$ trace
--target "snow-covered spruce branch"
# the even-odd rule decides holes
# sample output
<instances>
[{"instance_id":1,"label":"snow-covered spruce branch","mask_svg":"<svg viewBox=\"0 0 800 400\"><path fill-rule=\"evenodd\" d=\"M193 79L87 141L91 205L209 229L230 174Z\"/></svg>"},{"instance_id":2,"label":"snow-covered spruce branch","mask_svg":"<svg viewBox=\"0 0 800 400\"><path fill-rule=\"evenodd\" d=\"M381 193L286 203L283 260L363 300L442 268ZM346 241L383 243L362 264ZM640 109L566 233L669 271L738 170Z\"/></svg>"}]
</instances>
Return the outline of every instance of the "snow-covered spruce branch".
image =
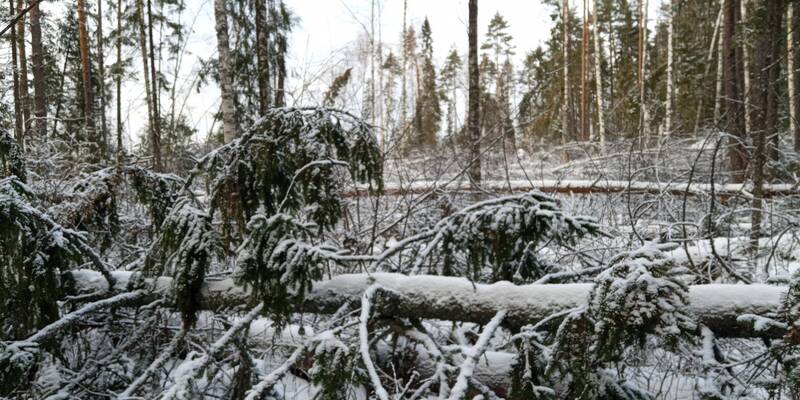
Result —
<instances>
[{"instance_id":1,"label":"snow-covered spruce branch","mask_svg":"<svg viewBox=\"0 0 800 400\"><path fill-rule=\"evenodd\" d=\"M235 336L260 314L263 308L263 304L259 304L248 312L245 316L238 320L218 339L213 343L203 355L198 355L195 351L191 352L186 356L186 360L178 366L175 372L176 380L175 384L168 389L161 398L165 400L170 399L183 399L188 398L191 393L193 383L213 360Z\"/></svg>"},{"instance_id":2,"label":"snow-covered spruce branch","mask_svg":"<svg viewBox=\"0 0 800 400\"><path fill-rule=\"evenodd\" d=\"M359 348L362 359L376 394L380 400L389 400L389 395L381 384L380 379L374 365L369 352L368 324L370 315L372 299L375 297L376 292L380 289L380 285L375 284L367 288L361 299L361 309L359 329Z\"/></svg>"},{"instance_id":3,"label":"snow-covered spruce branch","mask_svg":"<svg viewBox=\"0 0 800 400\"><path fill-rule=\"evenodd\" d=\"M458 376L455 383L452 388L449 400L459 400L464 398L469 382L472 377L478 358L488 349L489 341L503 320L506 314L506 310L500 310L495 316L487 325L479 337L475 345L465 351L465 358L460 368Z\"/></svg>"},{"instance_id":4,"label":"snow-covered spruce branch","mask_svg":"<svg viewBox=\"0 0 800 400\"><path fill-rule=\"evenodd\" d=\"M499 180L482 182L483 189L488 191L505 193L512 192L523 192L535 189L545 193L580 194L607 194L622 193L683 196L697 196L710 195L712 188L715 194L722 197L733 197L738 196L748 199L752 198L752 185L748 183L740 184L715 184L676 182L670 183L639 181L595 180ZM458 182L451 184L433 181L417 181L401 187L387 183L383 194L391 196L397 196L426 193L433 188L446 191L464 192L472 190L468 182ZM763 197L796 196L800 195L800 188L790 184L764 184ZM344 192L345 197L354 197L366 195L367 191L360 188L356 190Z\"/></svg>"},{"instance_id":5,"label":"snow-covered spruce branch","mask_svg":"<svg viewBox=\"0 0 800 400\"><path fill-rule=\"evenodd\" d=\"M373 283L383 287L381 299L372 306L378 312L400 317L412 317L471 322L486 324L501 310L508 310L504 324L510 326L521 326L532 324L557 312L586 305L593 284L546 284L514 285L508 282L500 282L493 284L476 284L464 278L422 275L416 276L388 273L346 274L315 283L302 304L303 312L333 314L344 304L358 305L363 294ZM780 312L787 287L759 284L745 285L711 284L689 286L689 312L694 315L698 323L708 326L719 337L778 337L786 332L775 326L757 333L751 326L737 322L737 317L746 314L768 316ZM214 310L239 307L252 302L251 292L230 279L217 280L205 280L198 295L201 309ZM66 273L71 282L65 295L106 291L107 284L97 271L79 270ZM167 277L146 280L157 291L172 291L172 279ZM130 272L114 272L115 279L130 280ZM154 300L159 294L151 294L141 300L144 305Z\"/></svg>"}]
</instances>

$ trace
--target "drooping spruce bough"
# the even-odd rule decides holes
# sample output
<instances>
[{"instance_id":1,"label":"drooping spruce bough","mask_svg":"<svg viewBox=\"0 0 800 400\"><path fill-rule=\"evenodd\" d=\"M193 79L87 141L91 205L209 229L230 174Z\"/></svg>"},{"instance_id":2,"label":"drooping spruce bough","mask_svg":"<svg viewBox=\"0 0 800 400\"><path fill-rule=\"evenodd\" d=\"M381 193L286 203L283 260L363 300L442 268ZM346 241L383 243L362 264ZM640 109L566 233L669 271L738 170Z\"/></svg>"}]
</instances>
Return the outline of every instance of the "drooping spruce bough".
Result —
<instances>
[{"instance_id":1,"label":"drooping spruce bough","mask_svg":"<svg viewBox=\"0 0 800 400\"><path fill-rule=\"evenodd\" d=\"M309 381L320 398L440 398L581 399L653 399L635 371L649 370L646 353L658 350L660 357L685 361L685 370L703 376L706 384L697 391L733 398L761 392L730 377L739 364L722 356L724 345L689 312L690 296L671 244L651 243L576 273L557 264L550 251L577 245L605 233L593 219L567 216L556 199L536 191L485 200L446 215L429 226L414 226L410 235L380 249L355 253L341 243L353 233L341 222L351 206L341 193L358 183L378 195L383 187L383 161L370 126L345 113L328 109L273 109L239 138L203 157L187 180L134 165L88 171L76 178L68 197L81 200L76 207L47 203L17 177L3 178L0 187L0 267L2 311L0 362L2 396L102 398L122 394L145 397L295 398L286 385ZM522 325L504 310L483 320L486 326L393 315L391 302L403 296L379 285L371 285L359 302L343 302L333 317L312 316L304 306L319 282L344 272L375 272L387 270L463 277L474 283L503 281L487 299L500 307L521 301L502 292L503 285L560 280L589 280L593 286L563 286L589 296L567 308L572 295L554 293L549 315ZM780 384L795 385L797 282L793 281L781 314L742 316L742 324L779 326L789 335L756 359L783 369L774 375ZM436 285L436 277L427 277L438 298L423 306L462 315L481 312L454 288ZM110 264L129 272L119 281L87 282L86 263L103 272ZM124 206L134 208L151 226L140 233L127 232ZM234 309L209 307L211 296L231 296L242 300ZM67 271L74 287L105 289L66 295L61 274ZM122 225L106 246L104 220ZM58 223L41 209L62 210ZM17 302L24 291L33 308ZM218 283L231 276L241 286ZM81 232L58 225L68 222ZM350 287L327 287L346 292ZM6 167L2 173L19 175Z\"/></svg>"}]
</instances>

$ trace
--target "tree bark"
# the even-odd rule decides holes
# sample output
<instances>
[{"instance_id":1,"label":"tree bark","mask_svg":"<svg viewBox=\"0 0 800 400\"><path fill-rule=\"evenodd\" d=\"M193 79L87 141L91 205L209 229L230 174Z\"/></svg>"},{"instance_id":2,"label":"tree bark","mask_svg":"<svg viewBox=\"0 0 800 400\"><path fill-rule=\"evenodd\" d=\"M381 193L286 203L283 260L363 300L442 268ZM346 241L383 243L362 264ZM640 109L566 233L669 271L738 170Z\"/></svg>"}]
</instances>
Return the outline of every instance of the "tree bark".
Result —
<instances>
[{"instance_id":1,"label":"tree bark","mask_svg":"<svg viewBox=\"0 0 800 400\"><path fill-rule=\"evenodd\" d=\"M233 93L231 73L231 65L228 32L227 16L224 0L214 0L214 9L218 50L219 66L219 76L221 95L221 106L223 117L223 134L225 143L229 143L237 137L234 98Z\"/></svg>"},{"instance_id":2,"label":"tree bark","mask_svg":"<svg viewBox=\"0 0 800 400\"><path fill-rule=\"evenodd\" d=\"M782 55L782 47L780 42L783 35L782 25L783 9L784 4L783 0L771 0L766 2L765 23L761 28L758 37L758 51L756 59L760 62L757 68L757 102L754 112L754 122L753 138L754 152L752 169L753 191L753 197L751 219L751 240L753 249L757 249L758 239L763 235L761 225L763 216L762 211L766 173L765 168L770 149L766 148L768 141L777 140L778 97L779 85L780 59ZM777 156L777 145L773 148Z\"/></svg>"},{"instance_id":3,"label":"tree bark","mask_svg":"<svg viewBox=\"0 0 800 400\"><path fill-rule=\"evenodd\" d=\"M104 0L97 0L97 44L98 52L97 56L98 62L98 77L100 104L101 133L100 138L103 158L108 158L108 134L106 117L105 113L106 109L106 97L104 56L104 46L103 19L102 4Z\"/></svg>"},{"instance_id":4,"label":"tree bark","mask_svg":"<svg viewBox=\"0 0 800 400\"><path fill-rule=\"evenodd\" d=\"M737 59L737 46L735 42L736 28L738 24L737 18L740 8L736 0L724 0L722 32L721 41L723 50L721 54L723 65L723 74L722 79L724 91L724 98L722 102L726 124L724 129L732 135L731 144L728 149L730 167L734 182L743 182L746 177L747 158L747 150L745 146L744 125L741 92L738 86L740 71L740 66Z\"/></svg>"},{"instance_id":5,"label":"tree bark","mask_svg":"<svg viewBox=\"0 0 800 400\"><path fill-rule=\"evenodd\" d=\"M161 117L159 95L159 87L155 56L156 49L154 44L153 23L154 19L153 17L151 0L147 0L147 4L148 22L149 52L151 76L153 112L151 122L153 125L154 134L153 138L154 142L154 146L157 150L154 154L154 169L162 172L163 168L161 141L162 137L161 126Z\"/></svg>"},{"instance_id":6,"label":"tree bark","mask_svg":"<svg viewBox=\"0 0 800 400\"><path fill-rule=\"evenodd\" d=\"M669 0L668 11L667 16L668 20L667 35L667 75L665 107L665 117L664 136L670 136L672 129L672 120L674 89L674 71L673 67L674 61L673 47L674 25L674 21L675 7L674 0Z\"/></svg>"},{"instance_id":7,"label":"tree bark","mask_svg":"<svg viewBox=\"0 0 800 400\"><path fill-rule=\"evenodd\" d=\"M592 22L594 45L594 64L596 92L595 95L596 101L598 128L598 133L601 151L602 152L605 146L605 125L604 121L603 94L602 76L601 51L599 29L599 16L597 12L597 2L600 0L592 0Z\"/></svg>"},{"instance_id":8,"label":"tree bark","mask_svg":"<svg viewBox=\"0 0 800 400\"><path fill-rule=\"evenodd\" d=\"M748 138L752 129L750 98L751 87L750 68L750 55L749 46L750 44L747 37L744 37L741 44L743 77L742 84L742 95L745 125L744 126L744 136ZM748 0L740 0L740 20L743 32L747 27L747 16L748 12L747 5Z\"/></svg>"},{"instance_id":9,"label":"tree bark","mask_svg":"<svg viewBox=\"0 0 800 400\"><path fill-rule=\"evenodd\" d=\"M19 64L18 59L16 28L10 30L9 40L11 49L12 65L12 76L14 105L15 139L18 144L24 149L23 122L22 109L19 85L19 72L18 68ZM13 0L9 0L9 14L10 18L15 18L15 8Z\"/></svg>"},{"instance_id":10,"label":"tree bark","mask_svg":"<svg viewBox=\"0 0 800 400\"><path fill-rule=\"evenodd\" d=\"M583 0L583 22L582 31L581 54L581 138L584 140L590 140L589 126L588 105L588 80L587 82L588 48L589 35L588 24L589 15L588 8L588 0Z\"/></svg>"},{"instance_id":11,"label":"tree bark","mask_svg":"<svg viewBox=\"0 0 800 400\"><path fill-rule=\"evenodd\" d=\"M570 139L571 134L569 113L570 103L569 64L569 0L563 0L562 7L562 20L563 32L562 36L563 70L563 96L561 113L562 120L561 145L566 145ZM562 160L567 163L570 159L569 153L565 147L562 156Z\"/></svg>"},{"instance_id":12,"label":"tree bark","mask_svg":"<svg viewBox=\"0 0 800 400\"><path fill-rule=\"evenodd\" d=\"M362 294L375 283L382 289L373 305L377 312L401 318L414 317L486 324L501 310L507 310L506 325L513 328L535 323L555 313L586 305L593 284L541 284L515 285L505 281L492 284L476 284L464 278L423 275L408 276L394 273L340 274L328 280L315 283L300 309L312 313L336 313L345 303L358 308ZM780 311L787 288L765 284L737 285L714 284L689 286L689 310L699 322L707 326L720 337L780 337L786 330L776 327L757 332L751 324L739 323L736 319L743 314L766 315ZM200 309L215 310L238 308L254 301L249 290L230 279L205 281L198 296ZM107 292L107 282L98 272L90 270L69 271L65 277L67 295ZM138 300L142 305L154 301L157 297L173 290L172 278L160 277L146 281L156 289ZM131 291L124 283L131 281L132 272L116 271L111 273L117 283L110 293Z\"/></svg>"},{"instance_id":13,"label":"tree bark","mask_svg":"<svg viewBox=\"0 0 800 400\"><path fill-rule=\"evenodd\" d=\"M32 56L33 79L34 91L34 115L36 119L34 126L33 133L42 138L46 138L47 124L47 93L46 76L44 62L44 51L42 41L41 23L40 21L41 15L39 7L39 1L36 1L30 11L31 48Z\"/></svg>"},{"instance_id":14,"label":"tree bark","mask_svg":"<svg viewBox=\"0 0 800 400\"><path fill-rule=\"evenodd\" d=\"M259 110L262 115L266 113L270 105L270 90L269 86L270 76L269 77L268 31L267 12L264 0L255 0L254 6L255 10L256 42L256 48L258 75L259 105Z\"/></svg>"},{"instance_id":15,"label":"tree bark","mask_svg":"<svg viewBox=\"0 0 800 400\"><path fill-rule=\"evenodd\" d=\"M78 27L79 37L79 46L81 62L84 106L84 122L88 140L99 146L99 141L96 135L94 120L94 105L91 74L91 63L89 51L88 34L86 24L86 9L85 0L77 0ZM90 158L97 162L97 149L93 149L90 154Z\"/></svg>"},{"instance_id":16,"label":"tree bark","mask_svg":"<svg viewBox=\"0 0 800 400\"><path fill-rule=\"evenodd\" d=\"M17 32L16 36L17 42L17 49L19 57L19 87L23 121L22 138L30 130L31 106L28 85L27 50L25 21L27 16L23 15L17 23ZM21 13L25 7L24 0L17 0L17 13Z\"/></svg>"},{"instance_id":17,"label":"tree bark","mask_svg":"<svg viewBox=\"0 0 800 400\"><path fill-rule=\"evenodd\" d=\"M798 37L795 10L795 3L789 3L787 6L786 16L787 46L787 85L789 102L788 106L789 110L789 133L793 138L795 151L800 153L800 126L798 123L798 95L799 95L796 78L797 79L795 63L797 55L796 42Z\"/></svg>"},{"instance_id":18,"label":"tree bark","mask_svg":"<svg viewBox=\"0 0 800 400\"><path fill-rule=\"evenodd\" d=\"M469 168L469 176L473 189L478 190L481 186L482 171L481 170L481 148L480 113L480 82L478 62L478 40L477 36L478 0L469 0L469 4L468 45L469 43L468 56L469 79L468 98L468 126L470 145L470 154L469 161L472 163Z\"/></svg>"},{"instance_id":19,"label":"tree bark","mask_svg":"<svg viewBox=\"0 0 800 400\"><path fill-rule=\"evenodd\" d=\"M121 95L122 77L122 55L121 51L122 47L122 6L123 0L117 0L117 18L116 23L117 27L116 50L116 65L117 69L116 74L116 144L116 151L117 165L120 166L122 162L123 152L123 145L122 138L123 134L122 111Z\"/></svg>"},{"instance_id":20,"label":"tree bark","mask_svg":"<svg viewBox=\"0 0 800 400\"><path fill-rule=\"evenodd\" d=\"M153 96L150 78L150 66L148 54L149 54L147 43L147 36L145 24L145 17L143 0L136 0L136 11L138 19L139 43L140 51L142 59L145 91L148 113L148 132L153 160L153 167L156 171L161 169L161 152L160 139L158 132L155 128L155 113L153 105Z\"/></svg>"}]
</instances>

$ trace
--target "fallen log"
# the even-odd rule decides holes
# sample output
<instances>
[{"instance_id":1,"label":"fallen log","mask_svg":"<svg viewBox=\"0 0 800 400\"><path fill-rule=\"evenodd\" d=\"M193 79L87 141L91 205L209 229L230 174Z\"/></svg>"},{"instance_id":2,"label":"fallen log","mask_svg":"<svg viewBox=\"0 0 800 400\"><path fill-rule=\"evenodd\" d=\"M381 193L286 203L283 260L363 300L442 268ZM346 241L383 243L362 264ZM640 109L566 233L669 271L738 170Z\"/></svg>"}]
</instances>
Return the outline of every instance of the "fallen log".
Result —
<instances>
[{"instance_id":1,"label":"fallen log","mask_svg":"<svg viewBox=\"0 0 800 400\"><path fill-rule=\"evenodd\" d=\"M346 303L355 309L359 307L361 296L370 285L378 283L384 289L376 302L376 311L386 315L469 322L485 324L500 310L507 310L506 325L516 327L535 323L554 313L586 305L592 284L541 284L517 285L507 282L491 284L475 284L464 278L421 275L415 276L387 273L345 274L315 284L299 311L314 313L333 313ZM738 322L737 317L744 315L772 316L780 310L787 287L758 284L745 285L727 284L691 285L689 307L699 323L706 325L719 337L781 337L785 332L780 327L772 326L756 332L752 325ZM137 290L131 278L134 273L119 271L111 273L117 281L109 292L106 281L99 272L88 270L76 270L66 273L66 295L77 295L89 293L114 293ZM207 280L201 290L201 305L202 309L218 311L241 308L252 303L249 290L229 279ZM146 281L154 290L150 295L141 297L140 303L144 304L170 293L172 281L168 276Z\"/></svg>"},{"instance_id":2,"label":"fallen log","mask_svg":"<svg viewBox=\"0 0 800 400\"><path fill-rule=\"evenodd\" d=\"M649 194L655 195L666 194L677 196L693 196L710 195L713 189L715 195L723 198L738 197L753 199L751 184L714 184L675 182L667 183L639 181L587 180L511 180L509 181L490 181L482 183L482 188L487 191L505 193L525 192L534 189L547 193L572 194L612 194L616 193ZM468 182L447 183L434 181L417 181L404 185L387 183L382 194L389 196L396 196L425 193L436 189L454 192L467 192L473 190ZM790 184L766 184L763 191L763 197L794 196L800 195L800 188ZM367 188L359 188L344 193L344 197L358 197L365 196L369 193Z\"/></svg>"}]
</instances>

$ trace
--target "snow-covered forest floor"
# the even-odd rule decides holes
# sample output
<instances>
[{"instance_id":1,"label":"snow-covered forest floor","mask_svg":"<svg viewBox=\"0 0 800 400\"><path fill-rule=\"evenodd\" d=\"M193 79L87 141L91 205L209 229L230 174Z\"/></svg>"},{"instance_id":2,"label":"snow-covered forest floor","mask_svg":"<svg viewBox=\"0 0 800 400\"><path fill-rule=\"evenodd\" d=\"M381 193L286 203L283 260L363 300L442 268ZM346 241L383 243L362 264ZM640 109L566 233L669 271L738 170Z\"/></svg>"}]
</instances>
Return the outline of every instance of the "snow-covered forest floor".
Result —
<instances>
[{"instance_id":1,"label":"snow-covered forest floor","mask_svg":"<svg viewBox=\"0 0 800 400\"><path fill-rule=\"evenodd\" d=\"M466 160L458 154L440 154L402 160L381 160L368 127L334 111L276 109L241 138L207 154L184 176L151 172L143 160L128 159L104 168L75 162L82 154L58 142L30 144L24 163L14 164L13 142L6 142L0 191L3 341L0 350L1 395L17 398L283 398L288 399L605 398L622 399L791 398L794 382L796 270L800 269L800 229L797 224L800 199L796 177L789 172L766 186L762 235L751 239L752 187L729 184L723 143L713 133L700 140L675 138L645 146L625 141L609 143L605 149L573 145L567 163L560 148L528 152L494 150L484 161L483 191L474 192L464 174ZM295 124L292 136L278 140L277 126ZM774 165L775 171L792 171L792 165Z\"/></svg>"}]
</instances>

